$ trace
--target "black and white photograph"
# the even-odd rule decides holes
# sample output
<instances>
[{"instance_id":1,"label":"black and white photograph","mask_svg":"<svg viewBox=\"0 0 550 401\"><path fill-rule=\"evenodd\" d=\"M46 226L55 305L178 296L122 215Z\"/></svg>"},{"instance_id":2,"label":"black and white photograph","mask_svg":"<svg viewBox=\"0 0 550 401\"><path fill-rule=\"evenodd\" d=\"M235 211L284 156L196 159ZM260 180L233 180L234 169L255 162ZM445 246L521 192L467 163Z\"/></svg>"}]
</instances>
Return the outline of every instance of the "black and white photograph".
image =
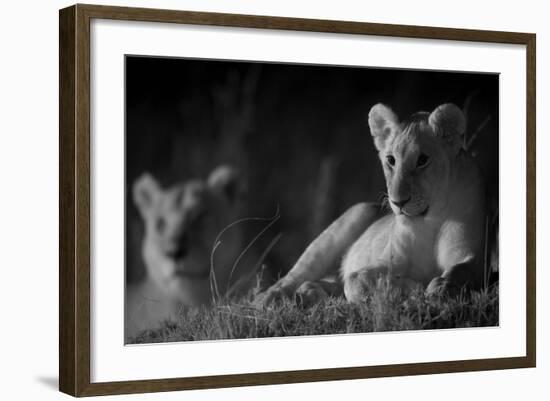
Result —
<instances>
[{"instance_id":1,"label":"black and white photograph","mask_svg":"<svg viewBox=\"0 0 550 401\"><path fill-rule=\"evenodd\" d=\"M89 4L34 0L5 3L2 24L1 122L2 218L2 319L0 399L50 401L86 397L129 400L334 401L346 397L408 401L547 400L550 350L544 343L549 326L550 295L546 289L550 251L544 241L550 234L550 180L543 177L550 168L550 112L550 79L550 26L543 2L460 2L454 5L432 0L378 2L342 1L338 2L217 0L103 0Z\"/></svg>"},{"instance_id":2,"label":"black and white photograph","mask_svg":"<svg viewBox=\"0 0 550 401\"><path fill-rule=\"evenodd\" d=\"M127 55L125 59L125 344L325 335L389 331L454 329L499 325L499 74L331 65L276 63Z\"/></svg>"}]
</instances>

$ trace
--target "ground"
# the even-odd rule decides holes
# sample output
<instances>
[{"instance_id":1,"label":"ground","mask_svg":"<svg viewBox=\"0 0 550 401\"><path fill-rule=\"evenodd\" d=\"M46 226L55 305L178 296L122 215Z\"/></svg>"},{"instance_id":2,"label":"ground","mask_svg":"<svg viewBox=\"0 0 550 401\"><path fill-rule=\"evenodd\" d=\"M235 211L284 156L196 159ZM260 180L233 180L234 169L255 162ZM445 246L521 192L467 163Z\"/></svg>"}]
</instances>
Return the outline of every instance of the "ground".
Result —
<instances>
[{"instance_id":1,"label":"ground","mask_svg":"<svg viewBox=\"0 0 550 401\"><path fill-rule=\"evenodd\" d=\"M349 304L343 297L325 299L310 306L302 305L294 299L290 299L260 309L252 303L253 295L233 300L221 300L211 307L184 311L178 322L166 322L158 329L145 331L136 337L131 343L144 343L190 341L290 336L356 333L390 331L457 328L489 326L497 326L499 322L498 284L478 292L464 293L457 297L450 297L427 298L420 289L408 295L386 288L379 288L360 305Z\"/></svg>"}]
</instances>

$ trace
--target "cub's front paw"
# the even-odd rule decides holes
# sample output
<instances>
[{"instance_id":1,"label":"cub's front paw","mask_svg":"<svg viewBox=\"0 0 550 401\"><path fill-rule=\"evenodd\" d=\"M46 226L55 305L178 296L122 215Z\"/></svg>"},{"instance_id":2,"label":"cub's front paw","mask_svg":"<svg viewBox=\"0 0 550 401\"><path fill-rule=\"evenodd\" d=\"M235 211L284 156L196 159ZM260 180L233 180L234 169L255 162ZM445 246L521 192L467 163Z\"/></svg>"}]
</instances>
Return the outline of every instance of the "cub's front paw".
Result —
<instances>
[{"instance_id":1,"label":"cub's front paw","mask_svg":"<svg viewBox=\"0 0 550 401\"><path fill-rule=\"evenodd\" d=\"M285 298L290 298L293 296L294 292L293 288L285 285L279 281L273 285L265 291L257 295L254 300L254 304L258 307L264 307L270 304L274 303L279 302Z\"/></svg>"},{"instance_id":2,"label":"cub's front paw","mask_svg":"<svg viewBox=\"0 0 550 401\"><path fill-rule=\"evenodd\" d=\"M296 293L296 299L299 304L305 307L311 306L325 298L327 298L329 295L320 283L308 281L302 284L298 289Z\"/></svg>"},{"instance_id":3,"label":"cub's front paw","mask_svg":"<svg viewBox=\"0 0 550 401\"><path fill-rule=\"evenodd\" d=\"M455 296L459 294L460 290L452 281L447 278L439 276L431 280L425 291L426 296L430 297L435 296L441 297L442 296Z\"/></svg>"},{"instance_id":4,"label":"cub's front paw","mask_svg":"<svg viewBox=\"0 0 550 401\"><path fill-rule=\"evenodd\" d=\"M425 291L426 296L440 296L444 294L446 292L447 280L440 276L438 276L431 280Z\"/></svg>"}]
</instances>

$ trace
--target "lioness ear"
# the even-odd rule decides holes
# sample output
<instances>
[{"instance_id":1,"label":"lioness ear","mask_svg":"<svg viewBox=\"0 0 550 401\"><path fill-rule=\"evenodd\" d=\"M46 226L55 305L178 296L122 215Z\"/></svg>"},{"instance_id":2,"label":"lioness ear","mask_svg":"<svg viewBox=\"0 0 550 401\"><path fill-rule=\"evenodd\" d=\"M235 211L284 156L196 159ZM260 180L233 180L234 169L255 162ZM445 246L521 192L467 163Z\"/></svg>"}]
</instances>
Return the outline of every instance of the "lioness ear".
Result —
<instances>
[{"instance_id":1,"label":"lioness ear","mask_svg":"<svg viewBox=\"0 0 550 401\"><path fill-rule=\"evenodd\" d=\"M133 188L133 198L136 205L142 214L144 216L145 216L155 201L161 190L159 184L151 174L145 173L139 178L135 181Z\"/></svg>"},{"instance_id":2,"label":"lioness ear","mask_svg":"<svg viewBox=\"0 0 550 401\"><path fill-rule=\"evenodd\" d=\"M212 171L208 178L208 186L214 191L222 195L231 202L236 201L242 194L244 190L244 184L241 176L235 168L227 165L221 165Z\"/></svg>"},{"instance_id":3,"label":"lioness ear","mask_svg":"<svg viewBox=\"0 0 550 401\"><path fill-rule=\"evenodd\" d=\"M385 147L387 142L399 125L399 121L397 115L388 107L380 103L373 106L370 111L368 117L369 128L373 137L374 143L378 151L382 151Z\"/></svg>"},{"instance_id":4,"label":"lioness ear","mask_svg":"<svg viewBox=\"0 0 550 401\"><path fill-rule=\"evenodd\" d=\"M439 106L430 114L428 122L437 137L441 138L452 146L453 150L457 153L461 148L463 144L463 137L466 127L466 121L463 113L459 107L451 103L447 103Z\"/></svg>"}]
</instances>

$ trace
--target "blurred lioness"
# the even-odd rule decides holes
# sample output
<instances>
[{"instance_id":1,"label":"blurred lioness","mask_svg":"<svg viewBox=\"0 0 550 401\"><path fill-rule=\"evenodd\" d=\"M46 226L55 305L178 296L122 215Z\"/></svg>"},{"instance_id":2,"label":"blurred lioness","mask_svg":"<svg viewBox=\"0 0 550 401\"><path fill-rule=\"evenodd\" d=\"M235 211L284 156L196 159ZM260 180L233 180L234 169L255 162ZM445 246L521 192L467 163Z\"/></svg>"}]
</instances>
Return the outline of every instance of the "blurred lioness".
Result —
<instances>
[{"instance_id":1,"label":"blurred lioness","mask_svg":"<svg viewBox=\"0 0 550 401\"><path fill-rule=\"evenodd\" d=\"M214 297L225 294L245 273L244 269L234 264L242 250L242 232L238 224L219 234L239 217L242 189L242 180L236 170L228 166L220 166L214 170L206 180L197 179L188 181L163 189L151 174L146 173L135 182L133 188L133 199L143 219L145 229L142 245L142 255L146 270L146 277L140 284L128 285L126 294L125 315L125 338L133 337L142 330L155 328L164 321L176 318L182 308L204 305L213 301Z\"/></svg>"}]
</instances>

